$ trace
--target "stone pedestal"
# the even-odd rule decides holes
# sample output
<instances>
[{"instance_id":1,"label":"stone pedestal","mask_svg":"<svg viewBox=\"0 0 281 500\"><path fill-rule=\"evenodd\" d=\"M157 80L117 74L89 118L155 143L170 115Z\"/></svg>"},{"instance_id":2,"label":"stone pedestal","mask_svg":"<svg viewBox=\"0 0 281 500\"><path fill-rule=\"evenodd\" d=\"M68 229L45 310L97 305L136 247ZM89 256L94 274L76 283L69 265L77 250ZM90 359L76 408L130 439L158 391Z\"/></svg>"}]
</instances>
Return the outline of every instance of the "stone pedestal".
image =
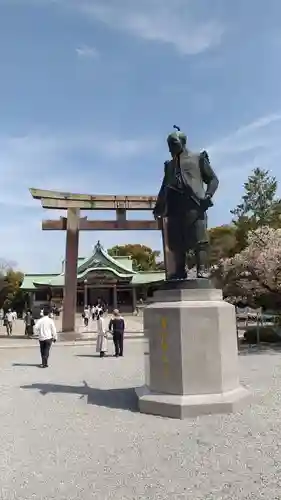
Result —
<instances>
[{"instance_id":1,"label":"stone pedestal","mask_svg":"<svg viewBox=\"0 0 281 500\"><path fill-rule=\"evenodd\" d=\"M163 287L155 293L153 301L144 311L144 331L149 345L145 354L146 366L146 386L136 389L140 412L181 419L206 414L235 412L249 395L248 391L240 385L239 375L235 307L222 300L222 291L213 288L209 280L197 279L183 282L165 283Z\"/></svg>"}]
</instances>

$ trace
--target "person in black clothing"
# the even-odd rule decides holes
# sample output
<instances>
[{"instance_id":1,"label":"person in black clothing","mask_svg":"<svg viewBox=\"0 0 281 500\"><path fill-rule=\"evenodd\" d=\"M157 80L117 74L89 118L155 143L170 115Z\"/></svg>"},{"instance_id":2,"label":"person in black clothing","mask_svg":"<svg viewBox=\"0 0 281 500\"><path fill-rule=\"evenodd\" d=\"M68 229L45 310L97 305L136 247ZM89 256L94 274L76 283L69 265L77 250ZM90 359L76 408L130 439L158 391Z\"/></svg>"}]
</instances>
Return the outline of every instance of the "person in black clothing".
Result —
<instances>
[{"instance_id":1,"label":"person in black clothing","mask_svg":"<svg viewBox=\"0 0 281 500\"><path fill-rule=\"evenodd\" d=\"M24 319L25 325L25 335L28 336L32 336L33 334L33 328L35 324L34 318L32 317L32 313L29 309L26 314Z\"/></svg>"},{"instance_id":2,"label":"person in black clothing","mask_svg":"<svg viewBox=\"0 0 281 500\"><path fill-rule=\"evenodd\" d=\"M112 332L114 345L115 349L115 357L123 356L123 345L124 333L125 325L124 318L120 315L119 310L115 309L113 312L113 316L110 321L109 324L109 331Z\"/></svg>"}]
</instances>

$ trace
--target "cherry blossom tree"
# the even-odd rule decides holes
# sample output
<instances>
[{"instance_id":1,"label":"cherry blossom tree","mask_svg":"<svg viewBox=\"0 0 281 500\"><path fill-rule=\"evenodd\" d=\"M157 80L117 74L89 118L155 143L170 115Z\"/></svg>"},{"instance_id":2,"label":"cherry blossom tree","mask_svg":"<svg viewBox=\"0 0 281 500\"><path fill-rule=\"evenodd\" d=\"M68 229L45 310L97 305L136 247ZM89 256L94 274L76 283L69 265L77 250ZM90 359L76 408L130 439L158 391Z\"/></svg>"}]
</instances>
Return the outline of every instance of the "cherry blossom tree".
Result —
<instances>
[{"instance_id":1,"label":"cherry blossom tree","mask_svg":"<svg viewBox=\"0 0 281 500\"><path fill-rule=\"evenodd\" d=\"M225 296L233 294L238 295L258 296L266 293L272 295L277 302L281 302L281 229L275 229L268 226L264 226L248 233L247 247L233 257L221 261L215 273L224 291Z\"/></svg>"}]
</instances>

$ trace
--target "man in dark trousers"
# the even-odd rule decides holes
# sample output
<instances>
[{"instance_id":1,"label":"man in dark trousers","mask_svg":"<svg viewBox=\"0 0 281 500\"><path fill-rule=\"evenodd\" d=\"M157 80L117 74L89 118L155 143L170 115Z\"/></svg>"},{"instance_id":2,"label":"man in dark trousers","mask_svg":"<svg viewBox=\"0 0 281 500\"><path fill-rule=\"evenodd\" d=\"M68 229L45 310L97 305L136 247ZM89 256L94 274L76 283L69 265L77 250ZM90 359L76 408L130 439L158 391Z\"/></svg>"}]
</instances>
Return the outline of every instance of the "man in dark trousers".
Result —
<instances>
[{"instance_id":1,"label":"man in dark trousers","mask_svg":"<svg viewBox=\"0 0 281 500\"><path fill-rule=\"evenodd\" d=\"M113 312L113 316L110 321L109 324L109 331L112 332L114 345L115 349L115 357L123 356L123 344L124 334L125 324L124 319L120 314L119 310L115 309Z\"/></svg>"},{"instance_id":2,"label":"man in dark trousers","mask_svg":"<svg viewBox=\"0 0 281 500\"><path fill-rule=\"evenodd\" d=\"M51 347L52 343L57 341L57 333L55 324L53 319L49 316L50 312L49 308L45 308L43 312L43 317L39 319L35 325L34 330L35 335L38 335L39 340L42 363L41 368L48 368L48 360Z\"/></svg>"}]
</instances>

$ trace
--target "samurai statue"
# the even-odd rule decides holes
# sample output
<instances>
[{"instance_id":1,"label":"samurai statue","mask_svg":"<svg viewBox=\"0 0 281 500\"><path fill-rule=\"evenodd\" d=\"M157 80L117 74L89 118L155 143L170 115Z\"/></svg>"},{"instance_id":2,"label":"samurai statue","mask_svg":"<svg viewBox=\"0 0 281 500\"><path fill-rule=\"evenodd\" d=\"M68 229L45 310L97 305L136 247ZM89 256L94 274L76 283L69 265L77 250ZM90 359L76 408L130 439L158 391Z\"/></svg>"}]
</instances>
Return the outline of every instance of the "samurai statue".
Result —
<instances>
[{"instance_id":1,"label":"samurai statue","mask_svg":"<svg viewBox=\"0 0 281 500\"><path fill-rule=\"evenodd\" d=\"M187 137L178 127L174 126L175 131L168 136L167 141L169 150L172 157L170 161L166 161L164 167L164 177L153 212L155 219L165 218L167 226L167 245L172 254L175 265L173 275L166 270L168 280L187 280L186 259L188 251L194 251L198 278L209 278L209 247L207 229L207 210L213 206L212 198L218 187L219 181L211 166L207 152L193 153L187 148Z\"/></svg>"}]
</instances>

